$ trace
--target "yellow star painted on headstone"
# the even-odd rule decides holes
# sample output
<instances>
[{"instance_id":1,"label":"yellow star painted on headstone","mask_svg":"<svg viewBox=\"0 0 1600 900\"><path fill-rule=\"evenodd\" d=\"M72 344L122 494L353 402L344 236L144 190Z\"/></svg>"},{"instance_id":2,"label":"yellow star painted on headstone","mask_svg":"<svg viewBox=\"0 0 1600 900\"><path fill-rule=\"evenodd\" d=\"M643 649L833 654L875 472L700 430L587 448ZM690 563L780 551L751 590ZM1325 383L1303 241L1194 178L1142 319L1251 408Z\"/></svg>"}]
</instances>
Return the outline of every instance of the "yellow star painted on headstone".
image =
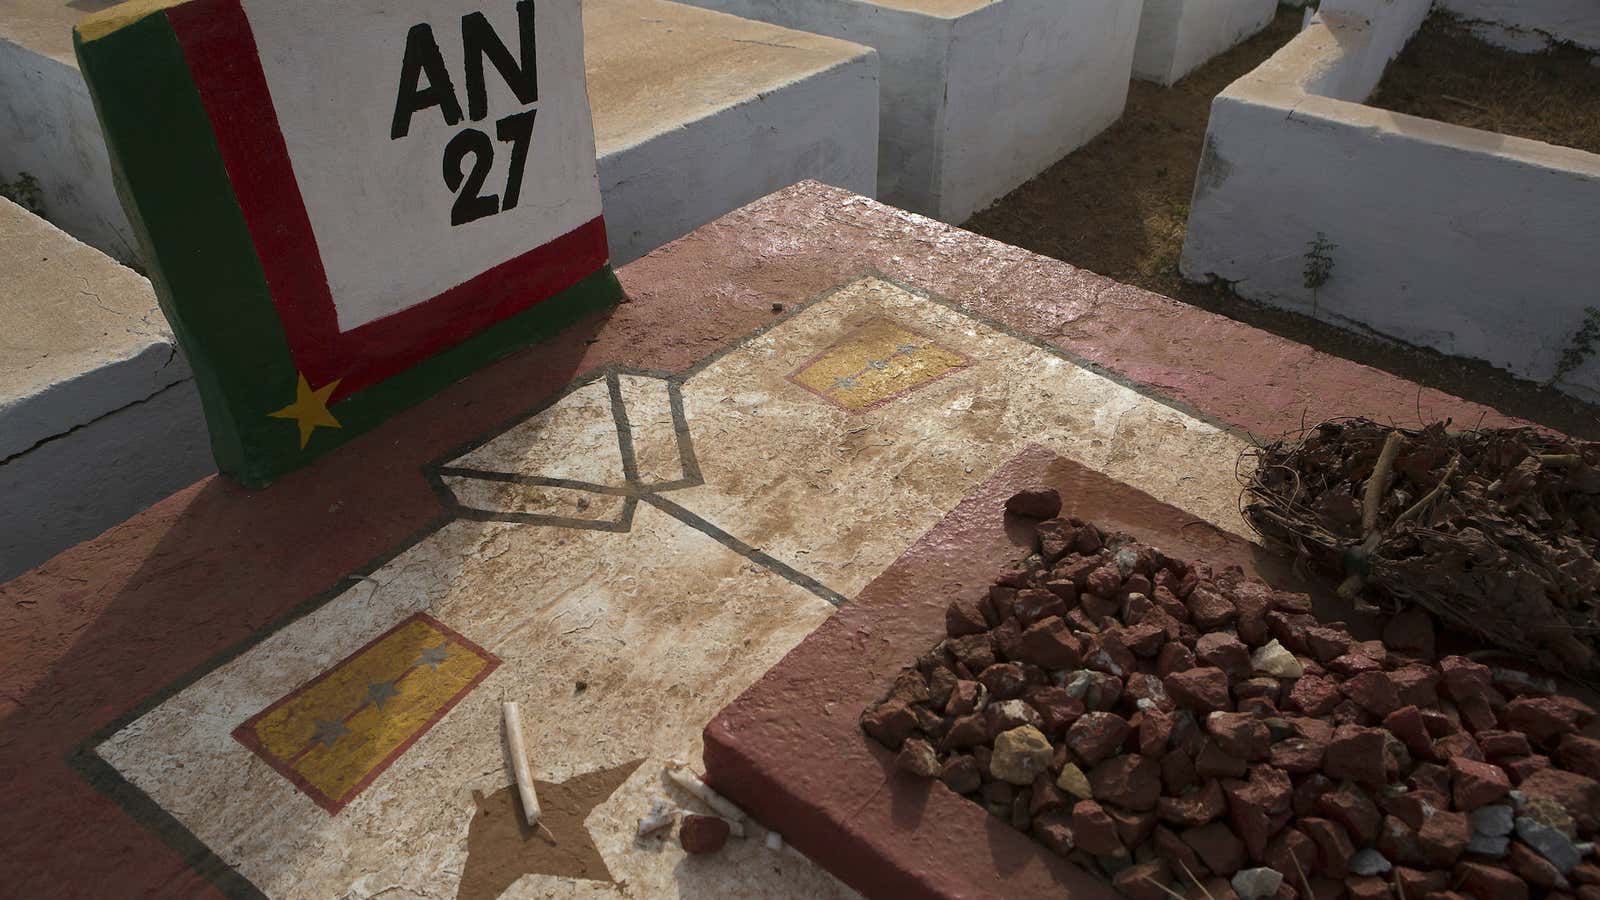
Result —
<instances>
[{"instance_id":1,"label":"yellow star painted on headstone","mask_svg":"<svg viewBox=\"0 0 1600 900\"><path fill-rule=\"evenodd\" d=\"M341 428L341 424L328 409L328 398L340 382L339 378L316 390L312 390L304 375L299 374L295 402L268 415L275 418L292 419L298 424L301 450L305 448L312 433L318 427Z\"/></svg>"}]
</instances>

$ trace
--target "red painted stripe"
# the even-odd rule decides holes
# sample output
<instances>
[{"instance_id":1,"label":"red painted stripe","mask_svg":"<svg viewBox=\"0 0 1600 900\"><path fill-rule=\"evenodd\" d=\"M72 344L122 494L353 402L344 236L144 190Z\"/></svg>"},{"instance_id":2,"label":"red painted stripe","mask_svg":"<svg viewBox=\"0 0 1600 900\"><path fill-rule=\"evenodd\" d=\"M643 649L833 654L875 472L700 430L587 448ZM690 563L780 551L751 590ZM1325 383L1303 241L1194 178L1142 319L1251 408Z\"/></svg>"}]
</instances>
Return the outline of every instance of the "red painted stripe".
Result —
<instances>
[{"instance_id":1,"label":"red painted stripe","mask_svg":"<svg viewBox=\"0 0 1600 900\"><path fill-rule=\"evenodd\" d=\"M398 759L500 665L499 658L430 615L418 611L351 653L337 663L282 697L235 728L232 736L329 813L335 816ZM425 622L447 639L465 648L485 661L485 667L435 711L432 716L381 760L371 766L360 780L338 797L331 797L314 785L292 766L301 753L293 760L286 760L268 751L255 728L263 718L320 683L349 662L413 621Z\"/></svg>"},{"instance_id":2,"label":"red painted stripe","mask_svg":"<svg viewBox=\"0 0 1600 900\"><path fill-rule=\"evenodd\" d=\"M609 257L603 218L597 217L549 243L488 270L422 303L342 333L322 260L259 60L256 45L240 0L194 0L167 11L210 120L237 201L243 213L297 369L317 388L339 379L334 401L384 380L498 322L567 289L604 265Z\"/></svg>"}]
</instances>

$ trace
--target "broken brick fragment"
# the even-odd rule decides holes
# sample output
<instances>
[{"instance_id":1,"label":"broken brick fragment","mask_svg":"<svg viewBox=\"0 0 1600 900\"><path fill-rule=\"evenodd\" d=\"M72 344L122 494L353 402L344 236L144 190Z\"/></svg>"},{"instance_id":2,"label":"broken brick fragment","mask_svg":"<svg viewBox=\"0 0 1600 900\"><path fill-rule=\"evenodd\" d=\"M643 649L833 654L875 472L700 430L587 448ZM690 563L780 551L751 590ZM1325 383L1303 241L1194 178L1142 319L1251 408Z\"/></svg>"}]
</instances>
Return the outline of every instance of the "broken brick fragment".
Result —
<instances>
[{"instance_id":1,"label":"broken brick fragment","mask_svg":"<svg viewBox=\"0 0 1600 900\"><path fill-rule=\"evenodd\" d=\"M1167 676L1163 682L1169 695L1181 706L1203 713L1230 708L1229 684L1227 674L1219 668L1201 666Z\"/></svg>"}]
</instances>

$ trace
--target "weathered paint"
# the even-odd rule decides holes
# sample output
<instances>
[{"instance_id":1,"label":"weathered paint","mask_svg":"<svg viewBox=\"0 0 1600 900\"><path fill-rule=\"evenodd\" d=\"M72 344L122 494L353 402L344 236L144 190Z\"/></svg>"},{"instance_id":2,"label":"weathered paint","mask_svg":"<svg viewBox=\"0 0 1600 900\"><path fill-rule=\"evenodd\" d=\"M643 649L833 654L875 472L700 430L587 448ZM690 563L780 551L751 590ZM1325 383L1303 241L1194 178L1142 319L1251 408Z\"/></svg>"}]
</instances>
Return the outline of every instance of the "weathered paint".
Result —
<instances>
[{"instance_id":1,"label":"weathered paint","mask_svg":"<svg viewBox=\"0 0 1600 900\"><path fill-rule=\"evenodd\" d=\"M1489 42L1521 52L1542 52L1555 43L1565 43L1600 53L1600 12L1591 0L1438 0L1438 9L1473 23L1475 33Z\"/></svg>"},{"instance_id":2,"label":"weathered paint","mask_svg":"<svg viewBox=\"0 0 1600 900\"><path fill-rule=\"evenodd\" d=\"M0 497L0 579L13 577L71 545L88 538L211 471L192 376L159 312L149 281L6 200L0 199L0 317L6 322L0 346Z\"/></svg>"},{"instance_id":3,"label":"weathered paint","mask_svg":"<svg viewBox=\"0 0 1600 900\"><path fill-rule=\"evenodd\" d=\"M92 87L127 206L135 219L163 308L196 373L220 470L250 485L261 485L333 448L390 414L528 340L551 332L618 297L607 259L582 66L578 0L524 4L513 20L477 20L520 49L479 61L478 74L443 47L464 48L476 12L463 5L461 21L431 5L346 4L319 34L353 33L364 37L348 55L338 42L305 39L291 9L249 0L195 0L138 17L86 20L78 38L79 63ZM335 427L317 428L303 444L297 424L273 415L294 401L302 377L318 392L331 384ZM341 90L322 96L321 78L337 82Z\"/></svg>"},{"instance_id":4,"label":"weathered paint","mask_svg":"<svg viewBox=\"0 0 1600 900\"><path fill-rule=\"evenodd\" d=\"M960 222L1034 176L1114 123L1124 107L1142 0L1093 0L1064 4L1057 0L999 0L995 2L862 2L858 0L690 0L696 5L876 47L883 65L878 190L887 202L946 221Z\"/></svg>"},{"instance_id":5,"label":"weathered paint","mask_svg":"<svg viewBox=\"0 0 1600 900\"><path fill-rule=\"evenodd\" d=\"M1136 405L1268 436L1346 411L1353 398L1375 415L1411 422L1419 414L1494 424L1504 416L1176 302L960 230L812 183L773 195L629 266L620 273L633 301L583 322L558 339L498 362L378 427L318 465L253 494L213 477L0 588L0 643L21 648L0 671L0 709L8 732L27 737L0 744L0 761L17 779L10 800L31 814L0 819L0 875L23 896L248 893L250 885L91 751L205 673L226 676L246 664L245 653L305 634L295 671L264 670L258 699L187 725L230 728L363 645L383 628L316 628L318 610L371 598L376 608L432 603L425 579L450 579L448 565L415 555L382 573L388 588L366 581L431 534L462 550L493 595L541 584L535 548L549 528L508 522L445 522L441 495L431 490L422 468L456 458L473 437L508 433L540 408L554 408L574 379L590 383L609 366L688 378L714 374L704 360L719 356L725 371L708 382L697 412L715 417L722 431L696 444L714 450L727 434L739 439L763 408L740 404L738 369L773 352L802 354L764 367L761 396L791 398L812 413L781 421L845 435L879 412L848 414L786 382L782 377L810 356L774 325L806 326L808 312L780 316L772 304L798 309L869 271L917 285L947 301L903 307L978 320L964 343L1009 347L1014 340L1064 366L1081 366L1078 378L1105 389L1104 373L1142 396ZM591 573L655 566L599 619L598 586L622 584L609 573L541 613L519 602L512 617L561 614L556 627L535 633L542 646L561 649L548 664L535 664L518 678L562 713L542 719L529 744L568 753L577 729L608 722L617 737L563 764L546 782L569 780L639 759L627 752L640 743L662 748L586 820L614 876L627 878L639 896L849 896L797 853L768 853L758 841L735 841L715 858L687 862L672 848L636 850L630 829L660 790L659 765L666 754L695 758L699 726L834 608L812 592L662 509L639 501L631 532L571 528L576 537L548 567L554 578L585 585ZM923 509L921 526L898 525L869 506L839 517L870 540L870 557L850 563L851 531L786 526L784 496L799 490L830 496L828 475L786 464L743 461L734 442L699 458L707 486L734 485L724 503L755 496L765 507L748 514L675 499L690 488L656 498L764 523L782 557L810 571L816 534L836 544L827 554L853 594L897 554L904 532L934 524L939 510ZM945 509L970 488L947 488L918 477L926 465L895 467L884 436L914 442L901 426L851 435L850 442L807 441L813 467L835 462L881 495L900 481L948 498ZM671 410L648 385L663 375L620 375L640 479L679 479ZM517 671L509 660L414 747L442 738L452 726L480 754L483 733L498 733L500 713L491 680ZM644 670L682 665L705 689L671 691L667 702L640 701L643 677L596 679L639 652ZM979 479L1038 429L989 395L974 398L974 409L1016 426L997 434L1008 448L986 455L972 476ZM620 451L592 464L562 450L604 420L574 412L581 424L543 447L576 478L622 468ZM448 778L425 783L471 810L471 789L509 783L497 755L479 756L488 774L476 785ZM931 407L959 372L928 384L880 408ZM266 790L284 790L285 811L305 795L265 766L240 770ZM594 887L552 876L528 876L526 891L566 896ZM1135 439L1121 452L1088 448L1106 462L1135 472L1149 457ZM464 579L448 605L487 622L504 604L476 604ZM774 488L738 487L738 479L781 479ZM1194 461L1231 474L1231 458ZM1058 398L1039 395L1027 405L1048 412ZM401 779L409 752L380 778ZM332 820L357 812L377 783ZM652 723L657 709L672 713L659 732Z\"/></svg>"},{"instance_id":6,"label":"weathered paint","mask_svg":"<svg viewBox=\"0 0 1600 900\"><path fill-rule=\"evenodd\" d=\"M1585 287L1600 283L1593 224L1600 205L1600 155L1393 113L1360 104L1429 9L1423 0L1382 6L1380 18L1327 13L1251 74L1232 85L1214 101L1181 264L1190 279L1222 279L1245 297L1453 355L1481 359L1523 378L1546 382L1597 296ZM1308 248L1320 235L1331 245L1332 276L1314 295L1305 278ZM1600 359L1591 359L1556 386L1581 398L1600 401Z\"/></svg>"}]
</instances>

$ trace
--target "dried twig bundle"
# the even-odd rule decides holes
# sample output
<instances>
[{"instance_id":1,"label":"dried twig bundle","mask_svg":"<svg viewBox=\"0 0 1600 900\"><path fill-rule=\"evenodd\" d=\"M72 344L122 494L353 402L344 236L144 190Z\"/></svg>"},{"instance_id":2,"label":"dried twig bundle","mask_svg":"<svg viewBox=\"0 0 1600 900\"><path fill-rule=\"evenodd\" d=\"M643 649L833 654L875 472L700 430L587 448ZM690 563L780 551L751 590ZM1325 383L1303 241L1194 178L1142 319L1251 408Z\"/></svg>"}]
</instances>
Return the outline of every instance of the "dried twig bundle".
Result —
<instances>
[{"instance_id":1,"label":"dried twig bundle","mask_svg":"<svg viewBox=\"0 0 1600 900\"><path fill-rule=\"evenodd\" d=\"M1303 562L1341 580L1342 594L1396 611L1409 604L1420 605L1445 623L1519 656L1592 683L1600 681L1600 443L1575 441L1526 428L1448 431L1448 421L1417 430L1400 429L1360 418L1327 421L1290 438L1247 451L1241 462L1245 487L1241 500L1245 517L1268 542L1285 547Z\"/></svg>"}]
</instances>

